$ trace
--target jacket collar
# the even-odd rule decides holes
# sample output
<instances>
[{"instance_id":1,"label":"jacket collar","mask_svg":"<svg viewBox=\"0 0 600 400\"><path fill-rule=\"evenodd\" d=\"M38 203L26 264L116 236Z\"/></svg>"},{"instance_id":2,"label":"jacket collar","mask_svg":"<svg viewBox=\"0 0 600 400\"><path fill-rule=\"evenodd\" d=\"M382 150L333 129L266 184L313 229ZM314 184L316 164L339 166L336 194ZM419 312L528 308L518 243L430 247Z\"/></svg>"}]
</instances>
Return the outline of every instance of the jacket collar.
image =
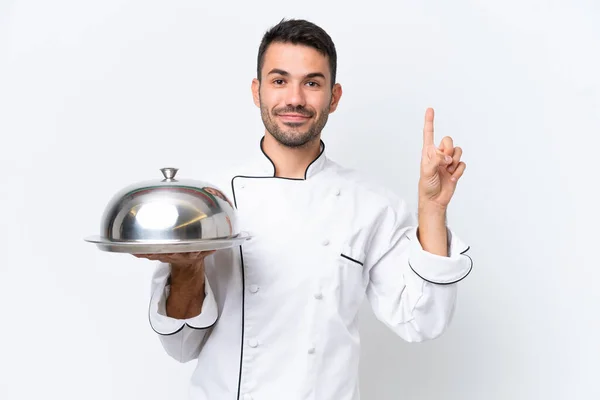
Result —
<instances>
[{"instance_id":1,"label":"jacket collar","mask_svg":"<svg viewBox=\"0 0 600 400\"><path fill-rule=\"evenodd\" d=\"M320 142L321 148L320 152L316 159L309 164L304 175L304 179L296 179L299 180L306 180L314 176L325 168L327 158L325 154L325 143L321 140ZM264 151L263 147L264 135L260 141L259 147L261 155L259 157L258 168L262 176L271 177L275 177L275 166L273 162Z\"/></svg>"}]
</instances>

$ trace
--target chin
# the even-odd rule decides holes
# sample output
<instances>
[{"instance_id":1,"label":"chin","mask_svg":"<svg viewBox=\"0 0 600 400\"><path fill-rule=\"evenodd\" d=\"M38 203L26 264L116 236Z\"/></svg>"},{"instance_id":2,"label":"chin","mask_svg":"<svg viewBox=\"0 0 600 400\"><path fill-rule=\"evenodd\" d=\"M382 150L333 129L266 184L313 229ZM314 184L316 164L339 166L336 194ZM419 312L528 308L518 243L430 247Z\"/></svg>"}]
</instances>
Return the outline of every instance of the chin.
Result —
<instances>
[{"instance_id":1,"label":"chin","mask_svg":"<svg viewBox=\"0 0 600 400\"><path fill-rule=\"evenodd\" d=\"M307 133L304 134L302 134L287 136L285 137L282 143L283 144L289 147L302 147L308 144L316 138Z\"/></svg>"}]
</instances>

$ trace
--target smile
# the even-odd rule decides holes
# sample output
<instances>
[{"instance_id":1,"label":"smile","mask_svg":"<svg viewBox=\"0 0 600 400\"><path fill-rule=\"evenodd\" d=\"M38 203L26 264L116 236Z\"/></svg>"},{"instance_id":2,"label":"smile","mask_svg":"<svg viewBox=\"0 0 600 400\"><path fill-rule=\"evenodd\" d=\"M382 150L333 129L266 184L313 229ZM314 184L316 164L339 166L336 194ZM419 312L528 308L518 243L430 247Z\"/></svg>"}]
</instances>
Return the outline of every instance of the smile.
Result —
<instances>
[{"instance_id":1,"label":"smile","mask_svg":"<svg viewBox=\"0 0 600 400\"><path fill-rule=\"evenodd\" d=\"M302 122L308 120L310 117L302 115L296 114L279 114L278 117L285 121L292 122Z\"/></svg>"}]
</instances>

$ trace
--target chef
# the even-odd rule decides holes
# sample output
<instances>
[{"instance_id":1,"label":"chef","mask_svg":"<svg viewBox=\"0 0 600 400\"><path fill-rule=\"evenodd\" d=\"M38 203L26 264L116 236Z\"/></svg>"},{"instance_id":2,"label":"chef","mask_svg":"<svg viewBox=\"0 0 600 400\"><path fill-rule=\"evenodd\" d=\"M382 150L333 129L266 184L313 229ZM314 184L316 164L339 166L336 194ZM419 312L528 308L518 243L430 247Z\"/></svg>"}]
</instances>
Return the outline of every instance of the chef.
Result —
<instances>
[{"instance_id":1,"label":"chef","mask_svg":"<svg viewBox=\"0 0 600 400\"><path fill-rule=\"evenodd\" d=\"M400 338L411 343L438 338L450 324L455 308L457 285L473 268L468 248L446 224L446 210L465 169L461 151L448 136L435 145L432 108L425 111L417 218L403 199L329 159L321 134L329 115L337 109L343 91L336 79L336 49L328 33L306 20L284 20L266 32L259 47L257 77L252 83L252 94L266 128L263 138L248 153L254 160L234 172L220 188L229 193L237 210L239 228L252 234L252 239L234 249L195 253L137 256L160 262L152 280L149 319L167 354L183 363L195 360L196 366L190 382L190 400L358 400L359 333L357 315L363 299L367 299L376 317Z\"/></svg>"}]
</instances>

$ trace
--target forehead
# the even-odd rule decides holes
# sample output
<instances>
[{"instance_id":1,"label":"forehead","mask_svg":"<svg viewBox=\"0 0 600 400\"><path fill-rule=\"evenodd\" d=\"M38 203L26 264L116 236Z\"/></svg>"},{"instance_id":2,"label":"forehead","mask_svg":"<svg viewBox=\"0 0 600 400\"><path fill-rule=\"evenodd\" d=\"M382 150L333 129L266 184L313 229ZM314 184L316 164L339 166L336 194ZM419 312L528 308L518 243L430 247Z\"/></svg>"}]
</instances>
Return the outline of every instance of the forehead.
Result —
<instances>
[{"instance_id":1,"label":"forehead","mask_svg":"<svg viewBox=\"0 0 600 400\"><path fill-rule=\"evenodd\" d=\"M311 73L319 72L323 74L327 77L329 76L329 67L328 58L312 47L298 44L276 42L269 45L265 53L262 74L267 74L270 70L275 68L287 71L292 75L297 75L301 76Z\"/></svg>"}]
</instances>

